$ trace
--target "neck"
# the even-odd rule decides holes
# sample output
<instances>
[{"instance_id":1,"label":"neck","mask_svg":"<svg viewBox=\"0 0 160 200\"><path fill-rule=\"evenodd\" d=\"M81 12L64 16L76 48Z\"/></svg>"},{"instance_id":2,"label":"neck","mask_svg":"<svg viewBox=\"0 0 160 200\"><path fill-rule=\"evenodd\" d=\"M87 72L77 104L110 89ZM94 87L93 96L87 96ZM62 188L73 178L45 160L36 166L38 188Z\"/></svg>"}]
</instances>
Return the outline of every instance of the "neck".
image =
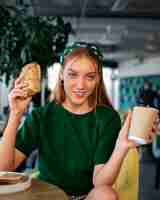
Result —
<instances>
[{"instance_id":1,"label":"neck","mask_svg":"<svg viewBox=\"0 0 160 200\"><path fill-rule=\"evenodd\" d=\"M72 104L67 101L64 101L62 104L63 107L70 112L77 114L84 114L89 112L93 109L91 106L90 108L88 104L89 103L80 105L74 104Z\"/></svg>"}]
</instances>

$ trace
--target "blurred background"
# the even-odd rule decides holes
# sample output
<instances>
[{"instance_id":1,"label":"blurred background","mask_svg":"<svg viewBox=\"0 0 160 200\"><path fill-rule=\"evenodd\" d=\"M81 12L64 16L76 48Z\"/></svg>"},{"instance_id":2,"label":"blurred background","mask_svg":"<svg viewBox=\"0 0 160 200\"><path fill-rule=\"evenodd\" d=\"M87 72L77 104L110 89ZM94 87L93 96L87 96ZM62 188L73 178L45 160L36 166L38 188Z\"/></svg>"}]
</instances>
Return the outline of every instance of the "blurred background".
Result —
<instances>
[{"instance_id":1,"label":"blurred background","mask_svg":"<svg viewBox=\"0 0 160 200\"><path fill-rule=\"evenodd\" d=\"M8 103L7 96L15 76L24 64L33 60L33 59L41 63L43 74L42 93L35 100L35 105L45 104L49 94L54 88L56 83L59 66L58 60L60 53L66 45L76 41L84 41L98 45L101 49L104 57L103 64L103 72L105 84L109 96L114 106L122 116L131 108L136 105L146 105L155 107L160 109L160 1L156 0L99 0L97 1L91 0L14 0L0 0L1 11L0 18L1 19L0 44L0 74L1 78L0 87L0 121L3 128L3 123L8 112ZM146 187L141 190L140 199L151 199L155 200L160 198L160 192L156 190L153 175L156 177L155 162L151 154L143 159L148 162L147 169L148 179L141 179L142 184L147 183ZM51 48L52 50L47 52L48 61L44 58L39 61L39 57L43 57L44 52L36 49L47 49ZM29 37L37 34L37 29L41 35L35 36L34 41ZM153 177L148 177L150 173ZM159 160L160 154L157 157Z\"/></svg>"},{"instance_id":2,"label":"blurred background","mask_svg":"<svg viewBox=\"0 0 160 200\"><path fill-rule=\"evenodd\" d=\"M104 56L104 78L109 95L116 109L125 111L137 104L136 100L140 88L142 88L146 79L152 83L152 89L158 91L160 88L159 74L160 76L160 25L160 1L142 0L101 0L97 1L89 0L78 1L68 0L7 0L9 1L1 0L0 5L9 7L11 12L17 12L13 8L17 9L20 15L31 16L45 16L49 17L54 16L62 16L64 23L69 23L72 30L69 32L66 44L76 41L84 41L96 44L101 48ZM3 108L7 105L7 93L6 86L2 80L0 87L0 111L3 112ZM51 90L55 86L55 81L51 74L58 70L49 69L49 74L48 85ZM55 63L53 61L50 66Z\"/></svg>"}]
</instances>

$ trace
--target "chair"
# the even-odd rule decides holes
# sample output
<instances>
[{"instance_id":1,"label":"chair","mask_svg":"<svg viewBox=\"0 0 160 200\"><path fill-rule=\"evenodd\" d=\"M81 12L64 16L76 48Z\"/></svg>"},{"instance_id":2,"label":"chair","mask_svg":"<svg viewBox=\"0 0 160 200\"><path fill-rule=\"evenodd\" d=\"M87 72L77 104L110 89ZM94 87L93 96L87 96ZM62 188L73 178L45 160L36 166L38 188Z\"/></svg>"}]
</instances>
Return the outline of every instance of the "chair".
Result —
<instances>
[{"instance_id":1,"label":"chair","mask_svg":"<svg viewBox=\"0 0 160 200\"><path fill-rule=\"evenodd\" d=\"M157 135L155 139L152 144L152 152L155 159L156 172L155 181L155 189L157 189L158 191L160 184L160 169L159 171L160 167L160 135Z\"/></svg>"},{"instance_id":2,"label":"chair","mask_svg":"<svg viewBox=\"0 0 160 200\"><path fill-rule=\"evenodd\" d=\"M115 190L118 192L119 199L122 200L138 200L139 186L139 154L137 150L138 149L131 149L128 153L123 163L118 177L114 185Z\"/></svg>"}]
</instances>

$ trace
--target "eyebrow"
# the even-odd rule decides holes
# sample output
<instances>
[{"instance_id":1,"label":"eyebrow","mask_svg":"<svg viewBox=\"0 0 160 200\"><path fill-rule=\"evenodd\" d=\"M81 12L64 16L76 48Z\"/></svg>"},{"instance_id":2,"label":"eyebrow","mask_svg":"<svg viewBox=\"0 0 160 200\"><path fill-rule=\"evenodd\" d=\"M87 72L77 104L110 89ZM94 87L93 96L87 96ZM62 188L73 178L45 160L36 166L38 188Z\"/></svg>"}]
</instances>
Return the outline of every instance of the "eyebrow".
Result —
<instances>
[{"instance_id":1,"label":"eyebrow","mask_svg":"<svg viewBox=\"0 0 160 200\"><path fill-rule=\"evenodd\" d=\"M87 73L87 75L96 75L96 71L91 72ZM79 73L71 68L69 68L68 71L76 73Z\"/></svg>"},{"instance_id":2,"label":"eyebrow","mask_svg":"<svg viewBox=\"0 0 160 200\"><path fill-rule=\"evenodd\" d=\"M98 73L94 72L91 72L87 73L87 75L96 75Z\"/></svg>"}]
</instances>

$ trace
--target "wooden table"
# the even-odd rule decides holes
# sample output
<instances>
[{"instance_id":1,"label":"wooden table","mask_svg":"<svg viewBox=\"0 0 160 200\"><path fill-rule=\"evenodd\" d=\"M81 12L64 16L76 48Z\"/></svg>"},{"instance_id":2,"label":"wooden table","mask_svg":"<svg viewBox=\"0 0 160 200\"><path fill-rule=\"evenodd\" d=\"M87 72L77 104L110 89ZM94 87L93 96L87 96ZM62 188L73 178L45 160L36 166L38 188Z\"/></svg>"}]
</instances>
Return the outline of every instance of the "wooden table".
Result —
<instances>
[{"instance_id":1,"label":"wooden table","mask_svg":"<svg viewBox=\"0 0 160 200\"><path fill-rule=\"evenodd\" d=\"M54 185L46 183L46 182L41 181L37 179L33 179L32 182L31 187L24 191L10 194L0 195L0 200L68 200L68 198L66 194L61 189Z\"/></svg>"}]
</instances>

